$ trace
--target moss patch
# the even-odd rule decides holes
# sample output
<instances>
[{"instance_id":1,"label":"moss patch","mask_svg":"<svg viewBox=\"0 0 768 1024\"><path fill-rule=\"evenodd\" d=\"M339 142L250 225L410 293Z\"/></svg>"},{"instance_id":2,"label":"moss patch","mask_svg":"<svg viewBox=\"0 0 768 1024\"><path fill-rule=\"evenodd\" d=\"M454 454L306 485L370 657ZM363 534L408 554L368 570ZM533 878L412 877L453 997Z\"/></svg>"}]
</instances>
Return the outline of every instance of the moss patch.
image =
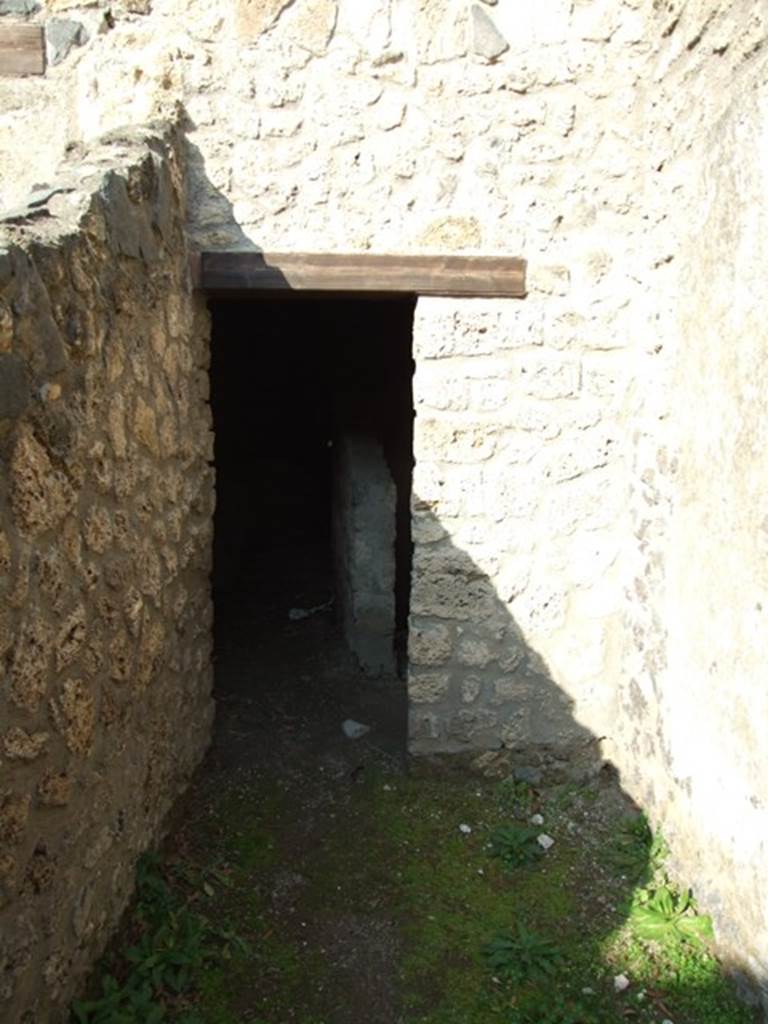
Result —
<instances>
[{"instance_id":1,"label":"moss patch","mask_svg":"<svg viewBox=\"0 0 768 1024\"><path fill-rule=\"evenodd\" d=\"M343 1024L360 1019L428 1024L656 1024L667 1018L678 1024L748 1024L755 1016L736 999L732 986L704 945L644 943L634 934L628 915L635 887L649 877L647 861L659 855L635 818L627 830L627 806L611 781L543 791L471 778L368 773L362 782L345 778L336 785L247 775L225 788L214 782L198 791L193 810L165 854L177 873L206 880L195 891L200 912L246 941L196 965L193 997L183 1009L205 1024ZM555 839L551 848L531 863L511 866L492 853L491 837L500 826L529 822L538 813L544 818L539 830ZM617 993L613 978L625 974L630 986ZM166 1020L183 1020L169 1003Z\"/></svg>"}]
</instances>

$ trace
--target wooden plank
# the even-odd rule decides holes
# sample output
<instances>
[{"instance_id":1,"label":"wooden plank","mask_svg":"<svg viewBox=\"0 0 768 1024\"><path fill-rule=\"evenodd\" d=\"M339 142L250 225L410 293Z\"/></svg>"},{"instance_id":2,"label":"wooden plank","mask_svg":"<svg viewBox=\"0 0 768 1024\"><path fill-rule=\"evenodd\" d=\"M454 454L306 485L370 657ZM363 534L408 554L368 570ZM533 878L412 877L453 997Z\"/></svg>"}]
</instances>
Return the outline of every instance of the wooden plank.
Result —
<instances>
[{"instance_id":1,"label":"wooden plank","mask_svg":"<svg viewBox=\"0 0 768 1024\"><path fill-rule=\"evenodd\" d=\"M509 257L410 255L264 253L203 251L200 255L196 277L197 287L210 292L273 292L300 291L370 293L402 293L420 295L450 296L523 297L526 293L524 259Z\"/></svg>"},{"instance_id":2,"label":"wooden plank","mask_svg":"<svg viewBox=\"0 0 768 1024\"><path fill-rule=\"evenodd\" d=\"M45 73L45 50L43 28L39 25L17 24L0 24L0 75L7 76L41 75Z\"/></svg>"}]
</instances>

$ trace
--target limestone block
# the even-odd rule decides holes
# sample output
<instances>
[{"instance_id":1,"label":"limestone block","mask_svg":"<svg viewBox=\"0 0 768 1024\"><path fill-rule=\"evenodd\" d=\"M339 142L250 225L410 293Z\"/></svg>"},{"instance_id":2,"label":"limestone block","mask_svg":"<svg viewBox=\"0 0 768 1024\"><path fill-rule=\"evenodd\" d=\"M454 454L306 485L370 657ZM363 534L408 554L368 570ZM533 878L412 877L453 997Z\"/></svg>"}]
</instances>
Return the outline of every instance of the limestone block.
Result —
<instances>
[{"instance_id":1,"label":"limestone block","mask_svg":"<svg viewBox=\"0 0 768 1024\"><path fill-rule=\"evenodd\" d=\"M104 506L98 505L92 507L86 515L83 530L83 537L88 548L101 555L111 546L113 538L112 523L110 513Z\"/></svg>"},{"instance_id":2,"label":"limestone block","mask_svg":"<svg viewBox=\"0 0 768 1024\"><path fill-rule=\"evenodd\" d=\"M410 706L408 717L408 732L409 746L412 751L419 749L419 741L439 740L442 732L440 716L426 710L420 706Z\"/></svg>"},{"instance_id":3,"label":"limestone block","mask_svg":"<svg viewBox=\"0 0 768 1024\"><path fill-rule=\"evenodd\" d=\"M41 591L48 599L54 611L60 613L64 608L68 587L67 582L68 568L57 549L51 548L42 553L37 564L37 580Z\"/></svg>"},{"instance_id":4,"label":"limestone block","mask_svg":"<svg viewBox=\"0 0 768 1024\"><path fill-rule=\"evenodd\" d=\"M459 252L479 249L482 244L482 234L480 225L477 219L473 217L448 216L439 218L432 221L425 227L416 239L416 246L420 249L444 253Z\"/></svg>"},{"instance_id":5,"label":"limestone block","mask_svg":"<svg viewBox=\"0 0 768 1024\"><path fill-rule=\"evenodd\" d=\"M447 466L423 462L417 464L414 482L414 506L432 511L436 517L456 517L480 515L483 511L483 501L481 468L477 466ZM430 549L419 553L418 557L423 559L423 564L434 565L436 554L434 550Z\"/></svg>"},{"instance_id":6,"label":"limestone block","mask_svg":"<svg viewBox=\"0 0 768 1024\"><path fill-rule=\"evenodd\" d=\"M11 661L10 672L10 691L11 699L16 706L28 712L36 712L46 692L48 684L48 671L53 642L52 630L39 614L30 612L18 635Z\"/></svg>"},{"instance_id":7,"label":"limestone block","mask_svg":"<svg viewBox=\"0 0 768 1024\"><path fill-rule=\"evenodd\" d=\"M477 4L473 4L471 9L472 31L472 49L475 54L484 58L487 62L491 63L495 61L509 49L509 44L499 30L491 17Z\"/></svg>"},{"instance_id":8,"label":"limestone block","mask_svg":"<svg viewBox=\"0 0 768 1024\"><path fill-rule=\"evenodd\" d=\"M49 65L54 66L65 60L73 48L79 47L87 43L89 37L84 25L80 22L66 18L51 18L46 23L45 35L47 48L47 57Z\"/></svg>"},{"instance_id":9,"label":"limestone block","mask_svg":"<svg viewBox=\"0 0 768 1024\"><path fill-rule=\"evenodd\" d=\"M424 671L420 669L410 669L408 677L408 695L411 702L419 704L426 703L434 703L447 695L449 689L451 676L448 671Z\"/></svg>"},{"instance_id":10,"label":"limestone block","mask_svg":"<svg viewBox=\"0 0 768 1024\"><path fill-rule=\"evenodd\" d=\"M56 670L60 671L73 662L78 655L87 637L86 618L85 608L81 603L69 613L62 623L55 640L55 652Z\"/></svg>"},{"instance_id":11,"label":"limestone block","mask_svg":"<svg viewBox=\"0 0 768 1024\"><path fill-rule=\"evenodd\" d=\"M137 666L135 676L135 685L138 690L143 690L151 683L162 666L165 650L166 628L161 620L155 619L144 627L139 647Z\"/></svg>"},{"instance_id":12,"label":"limestone block","mask_svg":"<svg viewBox=\"0 0 768 1024\"><path fill-rule=\"evenodd\" d=\"M600 399L614 399L622 397L629 382L629 369L624 353L608 352L595 352L585 356L582 362L582 387L585 392Z\"/></svg>"},{"instance_id":13,"label":"limestone block","mask_svg":"<svg viewBox=\"0 0 768 1024\"><path fill-rule=\"evenodd\" d=\"M414 578L412 588L411 610L413 614L462 621L477 620L481 621L491 619L496 611L495 595L492 585L481 576L475 577L460 572L456 573L420 573Z\"/></svg>"},{"instance_id":14,"label":"limestone block","mask_svg":"<svg viewBox=\"0 0 768 1024\"><path fill-rule=\"evenodd\" d=\"M498 715L495 711L485 708L470 709L466 708L460 710L450 717L447 730L448 739L478 750L487 750L501 747L501 740L499 736Z\"/></svg>"},{"instance_id":15,"label":"limestone block","mask_svg":"<svg viewBox=\"0 0 768 1024\"><path fill-rule=\"evenodd\" d=\"M513 750L520 747L525 748L530 742L531 734L531 710L527 707L519 707L512 711L505 711L505 718L500 731L501 739L504 746Z\"/></svg>"},{"instance_id":16,"label":"limestone block","mask_svg":"<svg viewBox=\"0 0 768 1024\"><path fill-rule=\"evenodd\" d=\"M132 677L135 658L135 643L121 627L108 642L108 668L110 678L116 682L128 682Z\"/></svg>"},{"instance_id":17,"label":"limestone block","mask_svg":"<svg viewBox=\"0 0 768 1024\"><path fill-rule=\"evenodd\" d=\"M461 698L463 703L468 704L472 703L479 698L482 688L482 681L477 675L467 675L462 678L461 685Z\"/></svg>"},{"instance_id":18,"label":"limestone block","mask_svg":"<svg viewBox=\"0 0 768 1024\"><path fill-rule=\"evenodd\" d=\"M482 479L482 499L488 519L492 522L499 523L511 517L518 519L531 519L539 507L541 500L541 492L536 488L531 486L531 470L524 466L497 466L495 463L485 468Z\"/></svg>"},{"instance_id":19,"label":"limestone block","mask_svg":"<svg viewBox=\"0 0 768 1024\"><path fill-rule=\"evenodd\" d=\"M155 410L145 402L140 396L137 400L134 412L133 430L137 440L149 450L152 454L157 455L160 447L157 429Z\"/></svg>"},{"instance_id":20,"label":"limestone block","mask_svg":"<svg viewBox=\"0 0 768 1024\"><path fill-rule=\"evenodd\" d=\"M452 0L420 0L411 6L411 21L408 26L409 36L406 44L407 48L413 50L415 58L419 63L432 64L452 60L467 53L467 13L463 5ZM399 42L398 35L394 39Z\"/></svg>"},{"instance_id":21,"label":"limestone block","mask_svg":"<svg viewBox=\"0 0 768 1024\"><path fill-rule=\"evenodd\" d=\"M572 358L534 354L519 358L518 365L519 380L525 393L537 399L571 398L578 392L580 385L580 363Z\"/></svg>"},{"instance_id":22,"label":"limestone block","mask_svg":"<svg viewBox=\"0 0 768 1024\"><path fill-rule=\"evenodd\" d=\"M466 633L459 637L457 649L457 659L464 665L478 668L487 666L492 659L493 655L486 641Z\"/></svg>"},{"instance_id":23,"label":"limestone block","mask_svg":"<svg viewBox=\"0 0 768 1024\"><path fill-rule=\"evenodd\" d=\"M562 581L534 580L524 593L513 600L510 607L516 622L527 638L550 635L563 625L566 613L567 598Z\"/></svg>"},{"instance_id":24,"label":"limestone block","mask_svg":"<svg viewBox=\"0 0 768 1024\"><path fill-rule=\"evenodd\" d=\"M63 473L54 468L46 452L27 426L19 430L11 461L11 498L13 510L22 529L34 534L56 526L73 507L75 499L74 491Z\"/></svg>"},{"instance_id":25,"label":"limestone block","mask_svg":"<svg viewBox=\"0 0 768 1024\"><path fill-rule=\"evenodd\" d=\"M432 543L446 537L447 533L445 525L436 519L431 511L431 506L429 502L423 502L418 495L412 495L412 521L411 525L412 535L415 546L419 546Z\"/></svg>"},{"instance_id":26,"label":"limestone block","mask_svg":"<svg viewBox=\"0 0 768 1024\"><path fill-rule=\"evenodd\" d=\"M17 760L30 761L35 759L43 753L49 738L49 734L45 732L37 732L31 733L19 727L13 727L7 731L3 739L3 751L10 760Z\"/></svg>"},{"instance_id":27,"label":"limestone block","mask_svg":"<svg viewBox=\"0 0 768 1024\"><path fill-rule=\"evenodd\" d=\"M512 402L512 389L509 382L503 379L481 379L472 381L470 385L471 407L476 412L497 412L505 409Z\"/></svg>"},{"instance_id":28,"label":"limestone block","mask_svg":"<svg viewBox=\"0 0 768 1024\"><path fill-rule=\"evenodd\" d=\"M335 31L338 13L338 6L336 0L297 0L292 4L283 8L284 12L279 18L278 35L283 33L294 44L308 51L315 56L322 56L326 51Z\"/></svg>"},{"instance_id":29,"label":"limestone block","mask_svg":"<svg viewBox=\"0 0 768 1024\"><path fill-rule=\"evenodd\" d=\"M614 431L606 428L601 428L582 435L569 435L556 443L550 450L543 453L540 460L545 478L559 482L570 481L586 473L609 466L618 455L618 446Z\"/></svg>"},{"instance_id":30,"label":"limestone block","mask_svg":"<svg viewBox=\"0 0 768 1024\"><path fill-rule=\"evenodd\" d=\"M43 776L37 788L38 797L42 805L48 807L62 807L67 805L71 797L72 779L67 773L48 770Z\"/></svg>"},{"instance_id":31,"label":"limestone block","mask_svg":"<svg viewBox=\"0 0 768 1024\"><path fill-rule=\"evenodd\" d=\"M408 657L412 663L422 665L441 665L450 659L453 645L450 631L446 626L439 624L418 624L411 622L408 634Z\"/></svg>"},{"instance_id":32,"label":"limestone block","mask_svg":"<svg viewBox=\"0 0 768 1024\"><path fill-rule=\"evenodd\" d=\"M491 699L493 704L503 704L508 702L527 703L531 697L531 685L524 677L516 675L506 675L496 678L493 682Z\"/></svg>"},{"instance_id":33,"label":"limestone block","mask_svg":"<svg viewBox=\"0 0 768 1024\"><path fill-rule=\"evenodd\" d=\"M495 433L486 425L463 423L459 424L446 419L435 419L426 417L417 418L414 435L414 452L417 459L426 457L451 463L468 463L481 462L490 458L494 451L496 443Z\"/></svg>"},{"instance_id":34,"label":"limestone block","mask_svg":"<svg viewBox=\"0 0 768 1024\"><path fill-rule=\"evenodd\" d=\"M24 885L27 890L37 895L50 886L54 879L56 871L56 858L49 853L44 843L39 843L36 847L24 870Z\"/></svg>"},{"instance_id":35,"label":"limestone block","mask_svg":"<svg viewBox=\"0 0 768 1024\"><path fill-rule=\"evenodd\" d=\"M29 814L31 798L28 794L20 795L7 790L0 793L0 845L16 845L20 843L24 835Z\"/></svg>"},{"instance_id":36,"label":"limestone block","mask_svg":"<svg viewBox=\"0 0 768 1024\"><path fill-rule=\"evenodd\" d=\"M50 705L51 714L56 727L63 737L69 750L74 754L84 757L90 750L93 742L96 719L96 709L94 697L85 683L76 679L70 679L62 684L56 697L51 700Z\"/></svg>"}]
</instances>

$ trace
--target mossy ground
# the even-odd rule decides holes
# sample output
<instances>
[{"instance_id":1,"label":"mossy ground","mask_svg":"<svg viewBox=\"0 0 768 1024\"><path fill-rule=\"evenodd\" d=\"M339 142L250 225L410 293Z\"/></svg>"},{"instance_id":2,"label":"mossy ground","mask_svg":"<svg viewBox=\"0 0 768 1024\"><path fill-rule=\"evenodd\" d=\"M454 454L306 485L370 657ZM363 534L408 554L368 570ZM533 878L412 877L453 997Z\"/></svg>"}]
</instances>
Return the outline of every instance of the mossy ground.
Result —
<instances>
[{"instance_id":1,"label":"mossy ground","mask_svg":"<svg viewBox=\"0 0 768 1024\"><path fill-rule=\"evenodd\" d=\"M627 815L638 814L606 771L591 782L530 789L513 782L404 762L405 694L395 679L373 684L345 662L331 628L319 617L298 625L276 623L267 635L253 636L244 625L219 642L219 705L213 749L178 811L177 822L153 869L110 953L92 981L97 1007L79 1016L87 1024L575 1024L748 1024L756 1018L736 997L733 986L705 947L641 942L628 916L634 891L650 879L659 851L626 832ZM555 844L530 864L508 866L489 849L494 830L517 823L527 827L538 813ZM491 966L484 950L498 935L520 936L552 952L551 971L521 973L523 951L503 970ZM176 971L175 956L189 962L183 992L153 982L157 954ZM348 716L371 724L371 732L357 743L345 739L339 724ZM129 953L141 940L150 951L138 982ZM98 996L106 975L112 978L110 1000ZM617 994L613 979L626 974L630 987ZM175 935L187 946L171 951ZM122 1001L113 986L131 991Z\"/></svg>"},{"instance_id":2,"label":"mossy ground","mask_svg":"<svg viewBox=\"0 0 768 1024\"><path fill-rule=\"evenodd\" d=\"M377 770L343 780L330 793L324 783L243 772L224 794L216 784L198 789L195 808L166 850L166 862L187 877L207 878L199 909L247 939L248 947L197 971L193 1001L198 1018L206 1024L333 1024L350 1021L434 1024L614 1024L627 1021L684 1024L745 1024L755 1018L736 998L717 961L706 950L687 944L661 946L640 942L625 919L633 887L616 869L611 856L628 808L611 780L538 791L470 777L392 774ZM554 943L559 956L554 974L513 984L493 972L482 952L489 940L519 924ZM555 845L532 864L509 868L489 852L489 838L496 826L527 819L539 812ZM630 981L629 989L616 994L613 979L622 972Z\"/></svg>"}]
</instances>

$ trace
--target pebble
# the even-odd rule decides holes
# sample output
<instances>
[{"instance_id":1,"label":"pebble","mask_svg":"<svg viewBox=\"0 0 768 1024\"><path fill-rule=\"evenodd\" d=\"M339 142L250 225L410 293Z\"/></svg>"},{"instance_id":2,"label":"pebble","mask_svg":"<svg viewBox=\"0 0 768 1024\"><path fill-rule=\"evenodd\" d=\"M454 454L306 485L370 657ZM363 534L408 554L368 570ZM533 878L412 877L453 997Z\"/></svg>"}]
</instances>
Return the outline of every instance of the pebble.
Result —
<instances>
[{"instance_id":1,"label":"pebble","mask_svg":"<svg viewBox=\"0 0 768 1024\"><path fill-rule=\"evenodd\" d=\"M550 849L554 844L554 839L550 836L545 833L543 833L537 836L537 841L540 846L546 851Z\"/></svg>"},{"instance_id":2,"label":"pebble","mask_svg":"<svg viewBox=\"0 0 768 1024\"><path fill-rule=\"evenodd\" d=\"M342 724L342 731L347 738L355 740L360 738L370 732L370 726L364 724L347 718Z\"/></svg>"},{"instance_id":3,"label":"pebble","mask_svg":"<svg viewBox=\"0 0 768 1024\"><path fill-rule=\"evenodd\" d=\"M529 819L531 824L538 826L544 825L544 817L540 814L534 814Z\"/></svg>"},{"instance_id":4,"label":"pebble","mask_svg":"<svg viewBox=\"0 0 768 1024\"><path fill-rule=\"evenodd\" d=\"M630 983L629 979L623 973L614 977L613 981L614 989L617 993L624 991L629 987Z\"/></svg>"},{"instance_id":5,"label":"pebble","mask_svg":"<svg viewBox=\"0 0 768 1024\"><path fill-rule=\"evenodd\" d=\"M472 827L467 824L460 824L458 827L460 831L464 834L470 834L472 831Z\"/></svg>"}]
</instances>

